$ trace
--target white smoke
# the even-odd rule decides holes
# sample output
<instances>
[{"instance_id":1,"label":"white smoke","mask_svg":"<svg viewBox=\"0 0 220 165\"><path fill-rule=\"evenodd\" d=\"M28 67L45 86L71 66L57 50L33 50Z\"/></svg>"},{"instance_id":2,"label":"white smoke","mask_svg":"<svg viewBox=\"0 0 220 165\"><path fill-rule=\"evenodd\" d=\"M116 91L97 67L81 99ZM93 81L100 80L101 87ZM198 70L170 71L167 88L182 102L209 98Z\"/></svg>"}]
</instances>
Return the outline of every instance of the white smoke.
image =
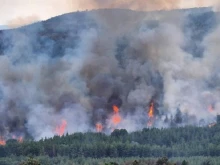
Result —
<instances>
[{"instance_id":1,"label":"white smoke","mask_svg":"<svg viewBox=\"0 0 220 165\"><path fill-rule=\"evenodd\" d=\"M5 42L12 37L12 43L0 58L0 117L2 124L0 128L1 133L6 137L15 133L29 133L37 140L44 137L50 137L56 134L56 128L63 119L67 121L66 133L94 131L96 122L102 122L106 132L111 131L112 104L116 104L119 108L122 119L117 128L126 128L129 132L147 127L149 105L150 101L155 101L155 126L161 127L169 125L163 122L166 115L170 118L175 115L177 108L183 113L197 118L192 117L183 124L194 123L203 118L208 120L213 119L219 111L219 85L220 80L218 58L220 49L217 44L220 39L218 35L220 31L219 27L206 36L203 43L205 47L204 56L197 58L183 49L188 36L182 31L187 14L175 11L171 12L147 13L136 14L131 11L118 11L119 15L111 14L114 10L90 11L89 20L93 19L99 25L95 27L90 27L85 30L77 29L79 34L76 46L65 50L63 56L52 58L49 48L54 42L48 42L48 54L34 51L33 45L38 44L38 38L47 27L42 23L29 27L31 32L20 30L5 32ZM56 27L56 31L63 32L65 24ZM208 108L211 104L214 108L214 112L210 113ZM126 12L132 12L133 18L128 17ZM125 45L122 51L118 43ZM115 16L120 17L114 21Z\"/></svg>"}]
</instances>

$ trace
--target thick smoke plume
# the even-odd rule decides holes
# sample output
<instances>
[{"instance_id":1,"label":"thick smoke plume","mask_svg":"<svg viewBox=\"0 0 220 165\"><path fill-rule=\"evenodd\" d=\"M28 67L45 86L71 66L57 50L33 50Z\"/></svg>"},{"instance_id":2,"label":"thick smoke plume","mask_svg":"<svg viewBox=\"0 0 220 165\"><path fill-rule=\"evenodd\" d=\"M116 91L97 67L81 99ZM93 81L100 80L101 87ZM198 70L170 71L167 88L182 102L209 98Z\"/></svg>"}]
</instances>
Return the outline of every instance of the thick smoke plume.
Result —
<instances>
[{"instance_id":1,"label":"thick smoke plume","mask_svg":"<svg viewBox=\"0 0 220 165\"><path fill-rule=\"evenodd\" d=\"M91 26L83 25L85 29L77 28L77 35L72 42L65 43L59 33L66 32L70 38L73 33L67 30L79 26L79 22L64 16L57 26L53 25L52 31L46 32L56 40L51 41L47 41L45 36L38 40L49 28L50 23L45 24L40 23L24 28L3 32L1 41L6 45L0 57L0 135L6 139L15 136L30 136L37 140L44 137L50 137L57 134L57 127L61 128L62 123L65 119L65 133L95 131L97 123L102 124L102 131L108 133L117 128L124 128L129 131L133 131L147 127L158 127L181 126L189 124L201 124L202 121L206 122L214 120L220 108L219 84L220 80L218 58L220 50L217 44L220 40L218 36L220 30L218 26L205 36L203 40L196 44L204 47L204 53L198 56L184 48L190 40L190 27L184 28L189 13L176 11L153 13L140 13L124 10L102 10L85 13L87 22L94 21L97 25ZM63 53L57 55L50 49L56 46L56 41L61 40L59 49L65 47ZM39 42L46 42L46 53L40 51L44 48L38 46ZM116 125L111 119L114 114L118 116ZM148 116L149 108L153 108L153 115ZM117 113L113 111L113 106L118 107ZM132 17L127 15L131 12ZM67 49L65 44L70 45Z\"/></svg>"}]
</instances>

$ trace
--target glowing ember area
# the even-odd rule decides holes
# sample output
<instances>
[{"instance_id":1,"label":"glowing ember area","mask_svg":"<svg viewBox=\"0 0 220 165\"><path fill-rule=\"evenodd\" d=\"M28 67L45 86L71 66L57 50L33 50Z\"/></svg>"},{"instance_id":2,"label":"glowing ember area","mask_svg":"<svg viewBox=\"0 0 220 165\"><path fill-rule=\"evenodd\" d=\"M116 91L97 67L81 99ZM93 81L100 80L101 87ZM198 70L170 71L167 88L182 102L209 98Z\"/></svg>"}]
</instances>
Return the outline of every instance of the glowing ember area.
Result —
<instances>
[{"instance_id":1,"label":"glowing ember area","mask_svg":"<svg viewBox=\"0 0 220 165\"><path fill-rule=\"evenodd\" d=\"M103 128L102 124L101 123L97 123L96 126L96 131L98 132L102 132Z\"/></svg>"},{"instance_id":2,"label":"glowing ember area","mask_svg":"<svg viewBox=\"0 0 220 165\"><path fill-rule=\"evenodd\" d=\"M153 123L154 113L154 104L155 103L151 102L150 107L148 113L148 118L149 116L148 124L147 122L148 127L152 127Z\"/></svg>"},{"instance_id":3,"label":"glowing ember area","mask_svg":"<svg viewBox=\"0 0 220 165\"><path fill-rule=\"evenodd\" d=\"M23 137L20 137L17 139L19 143L22 143L23 141Z\"/></svg>"},{"instance_id":4,"label":"glowing ember area","mask_svg":"<svg viewBox=\"0 0 220 165\"><path fill-rule=\"evenodd\" d=\"M119 113L119 108L115 105L113 105L113 109L114 113L112 117L112 122L114 125L118 125L121 121L121 117Z\"/></svg>"},{"instance_id":5,"label":"glowing ember area","mask_svg":"<svg viewBox=\"0 0 220 165\"><path fill-rule=\"evenodd\" d=\"M1 137L0 138L0 143L1 147L2 145L6 145L6 141Z\"/></svg>"},{"instance_id":6,"label":"glowing ember area","mask_svg":"<svg viewBox=\"0 0 220 165\"><path fill-rule=\"evenodd\" d=\"M24 142L23 141L23 137L22 136L18 137L17 138L14 134L12 137L14 139L15 139L20 143Z\"/></svg>"},{"instance_id":7,"label":"glowing ember area","mask_svg":"<svg viewBox=\"0 0 220 165\"><path fill-rule=\"evenodd\" d=\"M56 127L56 131L55 132L60 136L62 136L64 134L67 124L66 120L62 120L61 125L60 125Z\"/></svg>"},{"instance_id":8,"label":"glowing ember area","mask_svg":"<svg viewBox=\"0 0 220 165\"><path fill-rule=\"evenodd\" d=\"M113 105L113 109L114 113L118 113L119 112L119 108L115 105Z\"/></svg>"},{"instance_id":9,"label":"glowing ember area","mask_svg":"<svg viewBox=\"0 0 220 165\"><path fill-rule=\"evenodd\" d=\"M214 109L212 105L211 104L208 108L209 113L210 112L214 112Z\"/></svg>"},{"instance_id":10,"label":"glowing ember area","mask_svg":"<svg viewBox=\"0 0 220 165\"><path fill-rule=\"evenodd\" d=\"M112 122L115 124L113 125L117 125L121 122L121 118L119 114L114 114L112 120Z\"/></svg>"}]
</instances>

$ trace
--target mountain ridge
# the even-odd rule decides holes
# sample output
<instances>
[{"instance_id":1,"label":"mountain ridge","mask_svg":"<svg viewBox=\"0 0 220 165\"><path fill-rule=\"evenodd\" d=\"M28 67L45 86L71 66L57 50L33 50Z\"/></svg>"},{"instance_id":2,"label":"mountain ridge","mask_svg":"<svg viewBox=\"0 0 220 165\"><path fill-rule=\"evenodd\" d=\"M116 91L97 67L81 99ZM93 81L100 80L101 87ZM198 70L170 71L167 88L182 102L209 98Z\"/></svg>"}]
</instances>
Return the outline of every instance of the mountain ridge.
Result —
<instances>
[{"instance_id":1,"label":"mountain ridge","mask_svg":"<svg viewBox=\"0 0 220 165\"><path fill-rule=\"evenodd\" d=\"M77 40L79 39L80 32L87 29L94 28L96 29L100 27L99 22L96 21L101 17L102 21L108 22L110 19L110 23L107 23L107 26L114 25L114 26L109 28L123 28L123 26L132 26L136 20L141 20L138 22L142 22L148 14L153 15L151 14L170 13L175 12L182 13L182 12L196 16L198 14L213 13L212 8L206 7L208 8L201 8L183 9L179 10L179 9L167 11L151 11L153 12L136 11L128 9L102 9L87 11L82 11L67 13L57 16L51 18L43 21L36 22L32 24L13 29L0 30L0 37L0 41L4 41L6 39L2 36L6 36L7 40L11 40L9 39L12 38L11 32L15 34L17 32L22 33L28 37L35 32L35 36L42 36L46 37L46 41L48 38L52 42L58 43L55 49L59 49L59 46L64 38L69 40L65 42L65 43ZM1 48L0 54L3 54L5 52L2 48L7 50L7 45L1 42L0 43L0 48ZM112 20L112 17L117 18L117 21ZM125 22L123 24L120 19ZM66 48L70 48L70 44L69 46ZM38 39L38 43L40 42ZM122 24L119 26L117 25ZM97 17L98 14L98 19ZM212 18L207 18L210 19ZM1 34L6 34L2 35Z\"/></svg>"}]
</instances>

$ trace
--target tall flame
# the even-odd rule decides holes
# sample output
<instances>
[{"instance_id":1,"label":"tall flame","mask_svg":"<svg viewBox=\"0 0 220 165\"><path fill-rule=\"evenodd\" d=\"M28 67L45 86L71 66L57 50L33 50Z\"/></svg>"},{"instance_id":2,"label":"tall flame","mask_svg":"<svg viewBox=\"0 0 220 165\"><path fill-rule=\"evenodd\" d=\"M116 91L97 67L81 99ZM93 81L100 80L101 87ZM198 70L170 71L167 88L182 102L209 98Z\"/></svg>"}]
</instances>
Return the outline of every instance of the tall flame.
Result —
<instances>
[{"instance_id":1,"label":"tall flame","mask_svg":"<svg viewBox=\"0 0 220 165\"><path fill-rule=\"evenodd\" d=\"M154 111L154 103L152 102L151 101L150 106L148 113L148 117L149 119L147 124L149 128L150 127L153 125Z\"/></svg>"},{"instance_id":2,"label":"tall flame","mask_svg":"<svg viewBox=\"0 0 220 165\"><path fill-rule=\"evenodd\" d=\"M149 110L148 115L149 118L153 118L154 116L154 104L155 103L151 102Z\"/></svg>"},{"instance_id":3,"label":"tall flame","mask_svg":"<svg viewBox=\"0 0 220 165\"><path fill-rule=\"evenodd\" d=\"M112 106L114 113L112 117L112 122L114 125L118 125L121 121L121 117L119 113L119 108L115 105L113 105L113 108Z\"/></svg>"},{"instance_id":4,"label":"tall flame","mask_svg":"<svg viewBox=\"0 0 220 165\"><path fill-rule=\"evenodd\" d=\"M0 136L0 145L2 146L6 145L6 142L3 137Z\"/></svg>"},{"instance_id":5,"label":"tall flame","mask_svg":"<svg viewBox=\"0 0 220 165\"><path fill-rule=\"evenodd\" d=\"M56 131L55 132L60 136L62 136L64 133L67 125L67 121L63 119L61 123L62 124L56 127Z\"/></svg>"},{"instance_id":6,"label":"tall flame","mask_svg":"<svg viewBox=\"0 0 220 165\"><path fill-rule=\"evenodd\" d=\"M102 132L103 128L102 124L101 123L97 123L96 126L96 131L98 132Z\"/></svg>"}]
</instances>

